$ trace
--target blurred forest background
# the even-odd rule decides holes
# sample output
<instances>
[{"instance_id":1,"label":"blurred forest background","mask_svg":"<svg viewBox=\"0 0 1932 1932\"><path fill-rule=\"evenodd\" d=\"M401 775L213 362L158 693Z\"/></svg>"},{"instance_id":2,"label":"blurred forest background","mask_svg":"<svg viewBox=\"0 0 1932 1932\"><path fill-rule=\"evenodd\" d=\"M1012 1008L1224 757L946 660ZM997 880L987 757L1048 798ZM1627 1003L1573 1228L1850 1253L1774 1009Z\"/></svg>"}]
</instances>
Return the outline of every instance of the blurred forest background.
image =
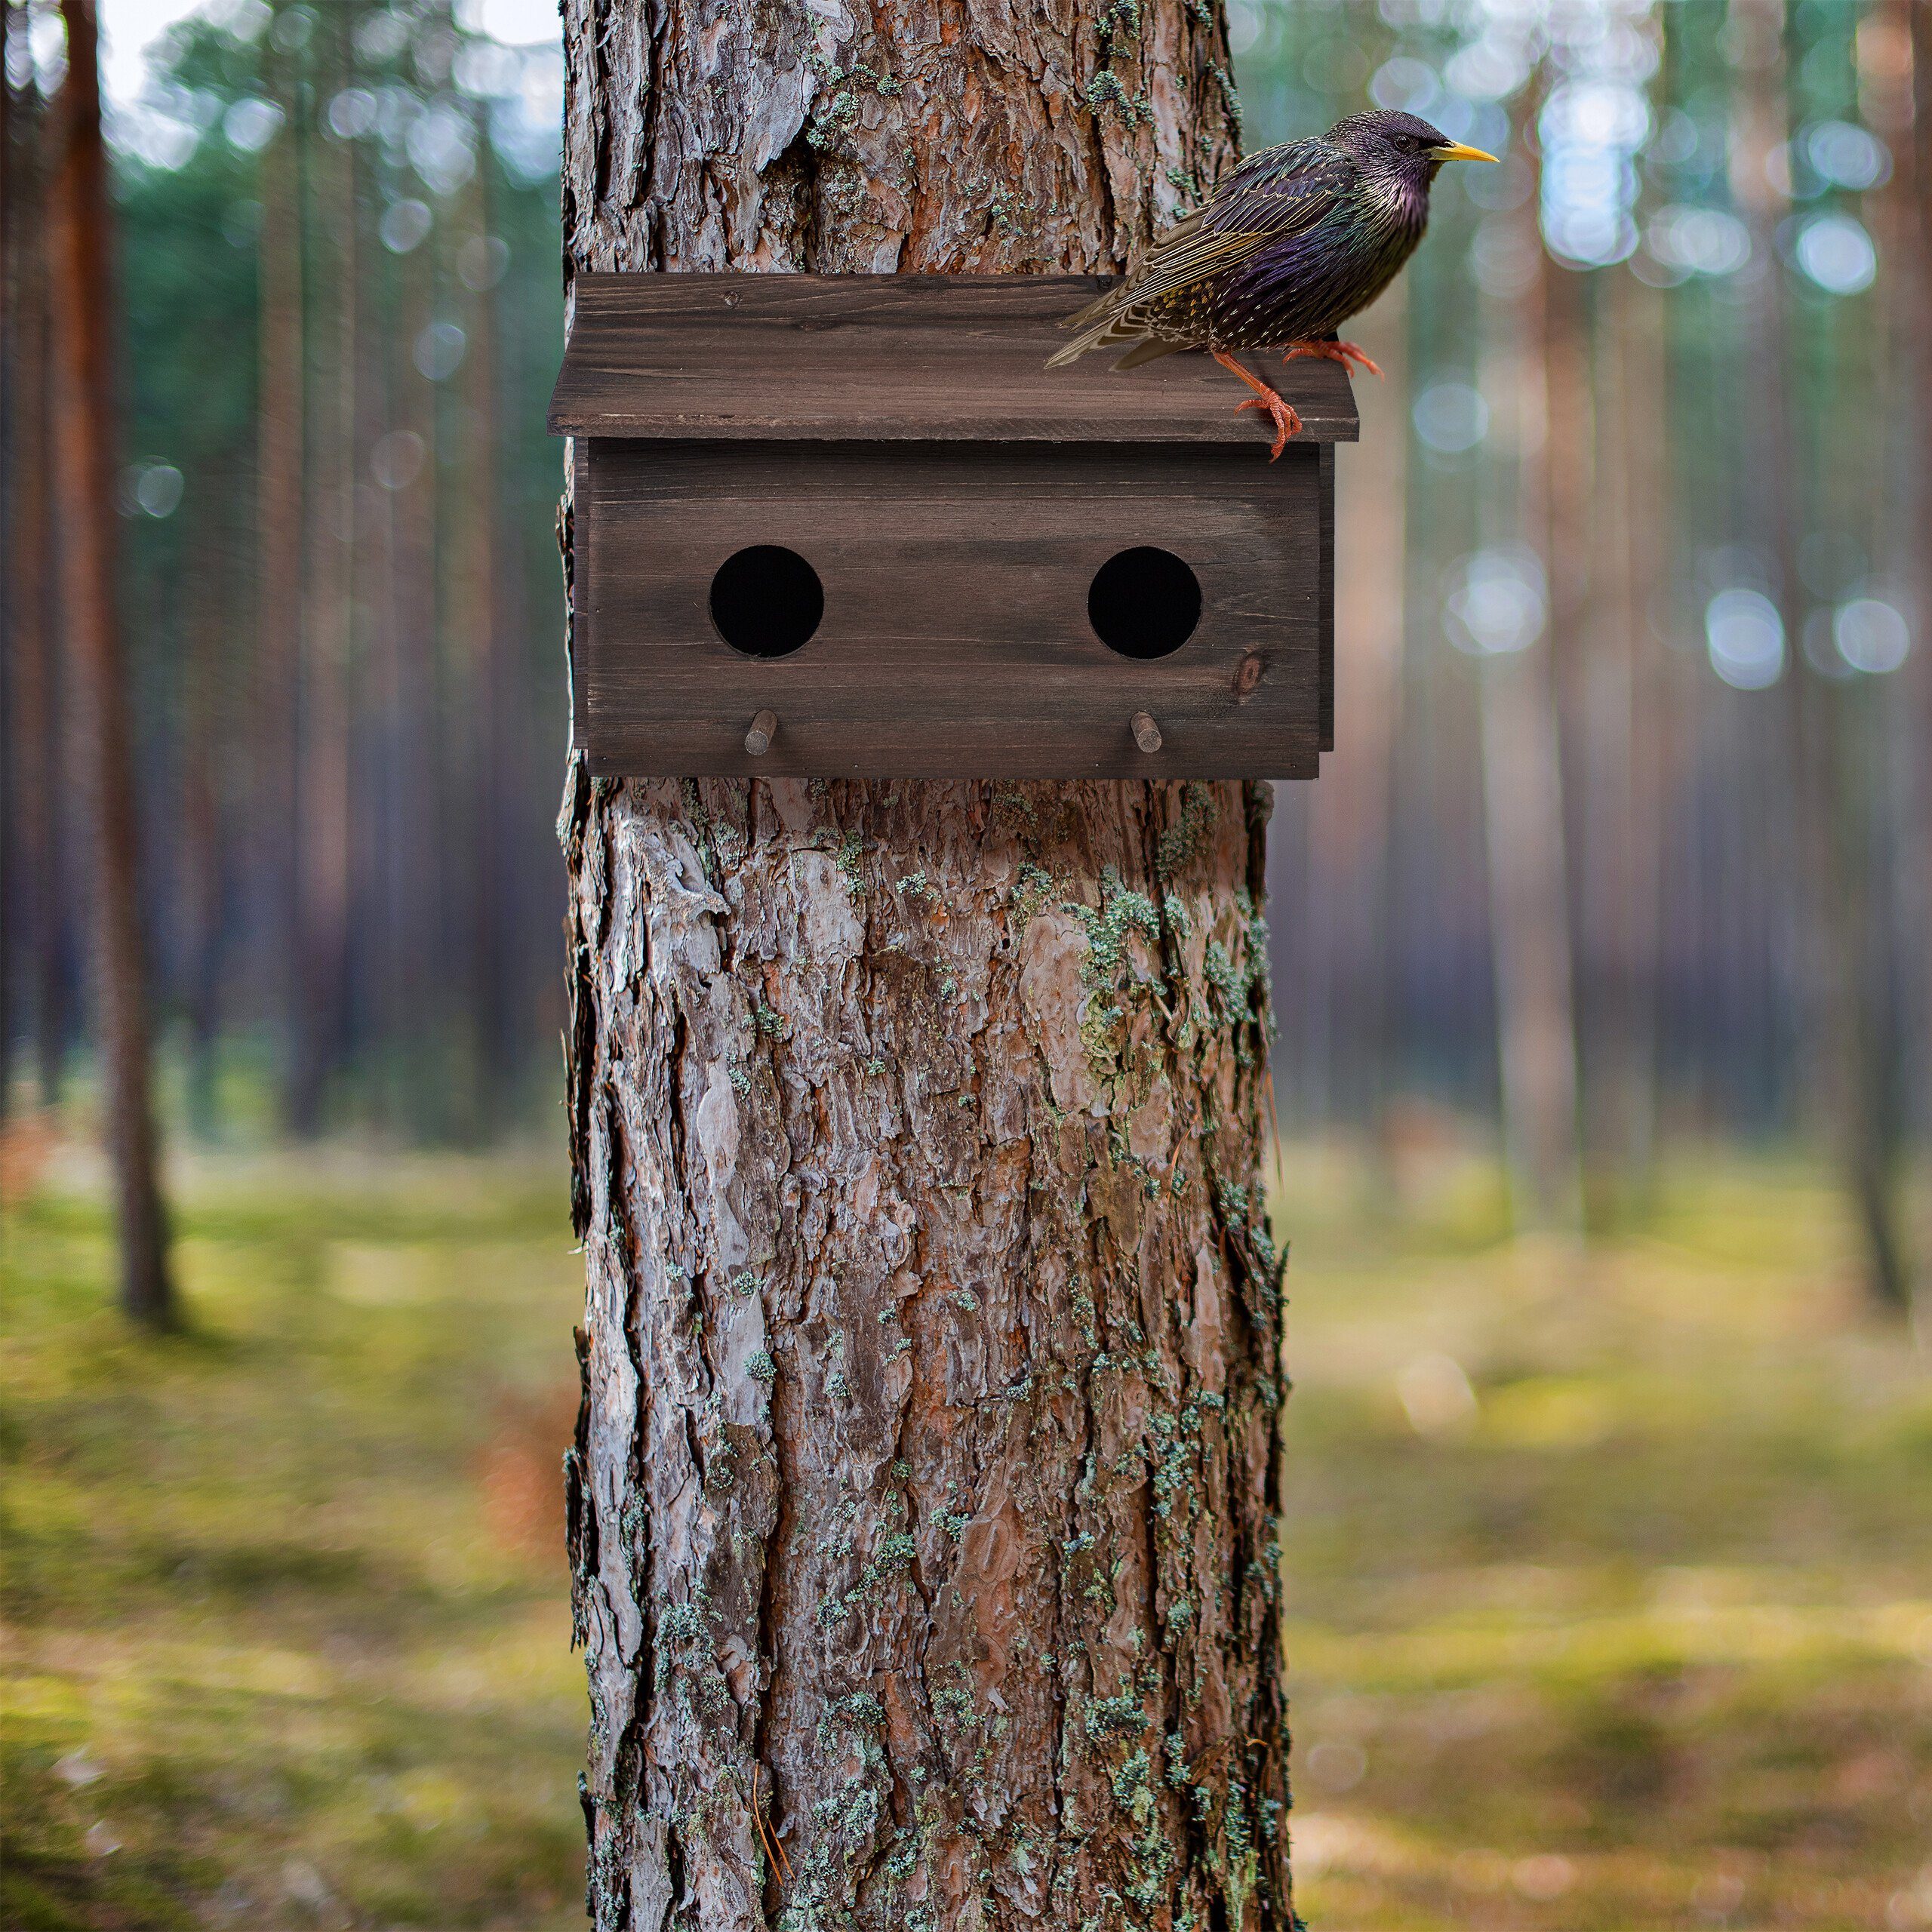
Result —
<instances>
[{"instance_id":1,"label":"blurred forest background","mask_svg":"<svg viewBox=\"0 0 1932 1932\"><path fill-rule=\"evenodd\" d=\"M1874 1292L1898 1307L1909 1294L1903 1152L1927 1128L1932 976L1921 970L1932 910L1932 652L1912 648L1926 602L1927 235L1932 231L1932 24L1914 0L1233 0L1230 22L1250 146L1318 128L1368 100L1413 109L1506 158L1444 174L1428 245L1361 331L1389 380L1361 383L1364 438L1342 462L1340 743L1318 786L1281 788L1274 857L1281 1112L1291 1133L1365 1136L1397 1183L1407 1152L1445 1135L1503 1130L1519 1223L1604 1226L1641 1208L1674 1136L1803 1143L1828 1153L1860 1208ZM561 459L542 422L561 327L555 211L559 58L546 10L503 0L405 7L217 0L160 36L106 109L116 218L122 564L149 969L171 1125L214 1144L362 1128L401 1141L484 1144L545 1121L557 1091L561 873L549 834L566 731L552 515ZM89 1081L88 795L49 501L48 176L65 56L56 6L7 5L5 836L0 841L0 1094L29 1109Z\"/></svg>"},{"instance_id":2,"label":"blurred forest background","mask_svg":"<svg viewBox=\"0 0 1932 1932\"><path fill-rule=\"evenodd\" d=\"M561 51L509 46L440 10L234 3L184 20L151 48L139 94L108 105L120 290L124 604L153 1001L175 1118L213 1141L372 1127L401 1139L488 1142L541 1117L557 1090L561 874L551 831L566 739L555 518L561 451L543 426L562 337L556 174ZM88 1070L87 852L73 675L64 655L46 456L60 426L48 374L45 175L58 120L65 42L56 8L8 5L9 99L5 1038L21 1103L51 1100Z\"/></svg>"},{"instance_id":3,"label":"blurred forest background","mask_svg":"<svg viewBox=\"0 0 1932 1932\"><path fill-rule=\"evenodd\" d=\"M1300 1904L1327 1929L1932 1927L1932 1387L1906 1315L1932 1232L1922 1183L1932 1046L1932 3L1887 0L1232 0L1229 18L1250 146L1320 128L1367 100L1411 108L1506 159L1444 172L1423 251L1359 332L1388 379L1359 382L1364 439L1341 456L1337 745L1318 785L1279 788L1271 851L1282 1159L1273 1207L1294 1248L1286 1521ZM0 1921L40 1929L579 1924L582 1680L571 1657L555 1463L576 1399L568 1331L580 1299L557 1130L562 875L551 832L566 738L555 513L561 454L542 424L561 339L555 161L561 69L543 0L386 5L214 0L137 54L107 5L115 521L133 795L103 800L86 538L56 500L78 424L50 380L78 302L57 207L71 91L61 7L7 0L0 425ZM113 1312L114 1223L90 1143L112 1087L91 960L108 814L135 839L185 1333L137 1336Z\"/></svg>"},{"instance_id":4,"label":"blurred forest background","mask_svg":"<svg viewBox=\"0 0 1932 1932\"><path fill-rule=\"evenodd\" d=\"M1364 441L1339 463L1337 753L1317 786L1281 789L1275 906L1285 1115L1305 1130L1343 1122L1377 1137L1395 1170L1441 1105L1504 1126L1519 1218L1602 1226L1641 1206L1674 1137L1802 1141L1828 1154L1858 1204L1876 1297L1904 1302L1903 1150L1926 1129L1932 977L1924 969L1932 897L1932 653L1915 649L1932 568L1922 422L1928 392L1927 237L1932 235L1932 10L1912 0L1487 0L1248 8L1233 14L1250 121L1259 137L1316 125L1365 92L1506 156L1503 166L1445 170L1426 248L1361 331L1391 379L1360 383Z\"/></svg>"}]
</instances>

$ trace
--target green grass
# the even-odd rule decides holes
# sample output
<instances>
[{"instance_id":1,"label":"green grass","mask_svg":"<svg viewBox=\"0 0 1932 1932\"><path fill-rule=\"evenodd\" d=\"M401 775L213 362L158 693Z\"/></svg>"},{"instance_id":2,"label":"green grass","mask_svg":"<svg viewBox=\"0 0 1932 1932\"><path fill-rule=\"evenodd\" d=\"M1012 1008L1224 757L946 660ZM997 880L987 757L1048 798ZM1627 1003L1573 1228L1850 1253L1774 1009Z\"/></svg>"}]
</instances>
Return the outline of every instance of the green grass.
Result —
<instances>
[{"instance_id":1,"label":"green grass","mask_svg":"<svg viewBox=\"0 0 1932 1932\"><path fill-rule=\"evenodd\" d=\"M1698 1925L1904 1929L1932 1923L1932 1383L1907 1336L1871 1321L1859 1303L1853 1238L1836 1198L1800 1169L1703 1164L1677 1175L1643 1226L1583 1256L1551 1246L1484 1244L1496 1197L1487 1177L1447 1172L1433 1195L1376 1220L1358 1174L1307 1156L1291 1164L1280 1217L1294 1232L1287 1550L1296 1724L1297 1874L1301 1910L1320 1929L1558 1927L1571 1932Z\"/></svg>"},{"instance_id":2,"label":"green grass","mask_svg":"<svg viewBox=\"0 0 1932 1932\"><path fill-rule=\"evenodd\" d=\"M540 1927L581 1924L581 1821L574 1793L584 1713L580 1666L570 1653L557 1466L574 1405L571 1326L581 1294L559 1179L478 1163L301 1161L198 1167L184 1187L178 1252L192 1332L158 1345L132 1339L103 1305L110 1258L102 1215L88 1194L45 1190L7 1217L0 1251L0 1457L6 1641L0 1734L0 1924L11 1927L413 1925Z\"/></svg>"},{"instance_id":3,"label":"green grass","mask_svg":"<svg viewBox=\"0 0 1932 1932\"><path fill-rule=\"evenodd\" d=\"M1726 1927L1904 1931L1932 1924L1932 1377L1906 1337L1866 1318L1842 1209L1801 1168L1706 1161L1679 1171L1644 1222L1588 1254L1502 1241L1494 1177L1442 1156L1387 1199L1340 1156L1303 1152L1288 1160L1277 1222L1293 1238L1287 1560L1300 1906L1318 1932ZM111 1257L97 1193L60 1175L0 1222L0 1925L32 1928L494 1927L531 1932L580 1924L582 1673L570 1651L556 1467L575 1398L569 1332L580 1293L558 1175L536 1164L327 1156L196 1161L182 1178L180 1256L193 1332L158 1345L131 1338L105 1305Z\"/></svg>"}]
</instances>

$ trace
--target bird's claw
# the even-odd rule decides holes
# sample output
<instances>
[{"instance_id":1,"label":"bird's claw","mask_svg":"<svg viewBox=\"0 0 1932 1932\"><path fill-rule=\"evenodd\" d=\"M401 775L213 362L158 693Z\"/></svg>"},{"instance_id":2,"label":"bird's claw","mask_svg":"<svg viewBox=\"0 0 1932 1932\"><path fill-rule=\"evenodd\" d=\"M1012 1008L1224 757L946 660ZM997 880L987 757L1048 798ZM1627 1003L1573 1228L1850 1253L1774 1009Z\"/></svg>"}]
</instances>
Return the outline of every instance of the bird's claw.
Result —
<instances>
[{"instance_id":1,"label":"bird's claw","mask_svg":"<svg viewBox=\"0 0 1932 1932\"><path fill-rule=\"evenodd\" d=\"M1245 368L1232 352L1217 349L1211 352L1214 359L1255 392L1252 397L1239 405L1236 413L1248 408L1263 409L1270 417L1276 432L1269 461L1278 460L1289 438L1300 431L1303 424L1298 414L1278 393Z\"/></svg>"},{"instance_id":2,"label":"bird's claw","mask_svg":"<svg viewBox=\"0 0 1932 1932\"><path fill-rule=\"evenodd\" d=\"M1338 362L1351 372L1357 368L1379 377L1383 374L1377 365L1358 346L1346 341L1308 340L1293 343L1283 355L1284 363L1304 358L1327 359Z\"/></svg>"},{"instance_id":3,"label":"bird's claw","mask_svg":"<svg viewBox=\"0 0 1932 1932\"><path fill-rule=\"evenodd\" d=\"M1269 458L1271 462L1278 460L1290 438L1300 432L1303 425L1296 410L1278 394L1269 390L1238 404L1236 414L1251 408L1266 411L1274 424L1275 435Z\"/></svg>"}]
</instances>

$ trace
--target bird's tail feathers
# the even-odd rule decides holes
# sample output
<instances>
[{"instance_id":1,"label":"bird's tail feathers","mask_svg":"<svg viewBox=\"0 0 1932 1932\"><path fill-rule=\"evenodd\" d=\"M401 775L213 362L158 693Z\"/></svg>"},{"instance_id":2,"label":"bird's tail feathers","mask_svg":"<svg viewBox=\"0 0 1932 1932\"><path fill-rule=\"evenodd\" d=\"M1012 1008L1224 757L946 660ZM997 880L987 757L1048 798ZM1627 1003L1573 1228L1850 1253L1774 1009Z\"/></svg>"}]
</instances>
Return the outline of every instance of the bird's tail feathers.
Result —
<instances>
[{"instance_id":1,"label":"bird's tail feathers","mask_svg":"<svg viewBox=\"0 0 1932 1932\"><path fill-rule=\"evenodd\" d=\"M1118 327L1132 300L1128 285L1123 281L1114 284L1080 310L1063 319L1060 327L1081 331L1078 337L1050 356L1045 366L1050 368L1066 366L1084 354L1111 341L1129 339L1134 332Z\"/></svg>"},{"instance_id":2,"label":"bird's tail feathers","mask_svg":"<svg viewBox=\"0 0 1932 1932\"><path fill-rule=\"evenodd\" d=\"M1066 329L1081 328L1115 312L1120 300L1127 290L1125 281L1115 281L1078 311L1063 318L1058 326Z\"/></svg>"},{"instance_id":3,"label":"bird's tail feathers","mask_svg":"<svg viewBox=\"0 0 1932 1932\"><path fill-rule=\"evenodd\" d=\"M1174 352L1184 345L1149 338L1123 315L1104 319L1048 358L1045 365L1049 369L1064 367L1092 350L1126 346L1126 353L1112 365L1115 371L1129 370Z\"/></svg>"},{"instance_id":4,"label":"bird's tail feathers","mask_svg":"<svg viewBox=\"0 0 1932 1932\"><path fill-rule=\"evenodd\" d=\"M1065 366L1092 349L1117 344L1135 343L1140 340L1140 331L1128 321L1124 310L1115 310L1097 315L1078 338L1062 347L1048 359L1046 367L1051 368Z\"/></svg>"},{"instance_id":5,"label":"bird's tail feathers","mask_svg":"<svg viewBox=\"0 0 1932 1932\"><path fill-rule=\"evenodd\" d=\"M1094 332L1080 337L1058 349L1048 358L1044 366L1049 369L1060 368L1071 364L1097 344L1100 332Z\"/></svg>"},{"instance_id":6,"label":"bird's tail feathers","mask_svg":"<svg viewBox=\"0 0 1932 1932\"><path fill-rule=\"evenodd\" d=\"M1115 372L1128 371L1177 352L1185 345L1180 343L1147 337L1141 340L1112 365Z\"/></svg>"}]
</instances>

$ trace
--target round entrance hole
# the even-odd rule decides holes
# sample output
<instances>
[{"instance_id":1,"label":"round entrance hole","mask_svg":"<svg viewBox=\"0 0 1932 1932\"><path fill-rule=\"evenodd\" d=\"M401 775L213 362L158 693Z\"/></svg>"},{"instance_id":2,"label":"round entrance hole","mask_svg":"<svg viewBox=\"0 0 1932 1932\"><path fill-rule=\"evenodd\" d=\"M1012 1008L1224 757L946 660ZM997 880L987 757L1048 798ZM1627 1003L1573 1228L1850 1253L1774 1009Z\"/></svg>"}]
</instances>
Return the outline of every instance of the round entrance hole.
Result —
<instances>
[{"instance_id":1,"label":"round entrance hole","mask_svg":"<svg viewBox=\"0 0 1932 1932\"><path fill-rule=\"evenodd\" d=\"M709 593L709 609L713 625L726 644L744 655L766 659L784 657L801 648L815 633L824 612L823 585L813 567L795 551L777 545L758 545L741 549L727 559L714 575Z\"/></svg>"},{"instance_id":2,"label":"round entrance hole","mask_svg":"<svg viewBox=\"0 0 1932 1932\"><path fill-rule=\"evenodd\" d=\"M1106 561L1094 577L1088 597L1089 621L1102 641L1118 654L1137 660L1158 659L1176 651L1187 641L1198 625L1203 602L1198 580L1188 565L1169 551L1152 546L1139 546L1118 552Z\"/></svg>"}]
</instances>

